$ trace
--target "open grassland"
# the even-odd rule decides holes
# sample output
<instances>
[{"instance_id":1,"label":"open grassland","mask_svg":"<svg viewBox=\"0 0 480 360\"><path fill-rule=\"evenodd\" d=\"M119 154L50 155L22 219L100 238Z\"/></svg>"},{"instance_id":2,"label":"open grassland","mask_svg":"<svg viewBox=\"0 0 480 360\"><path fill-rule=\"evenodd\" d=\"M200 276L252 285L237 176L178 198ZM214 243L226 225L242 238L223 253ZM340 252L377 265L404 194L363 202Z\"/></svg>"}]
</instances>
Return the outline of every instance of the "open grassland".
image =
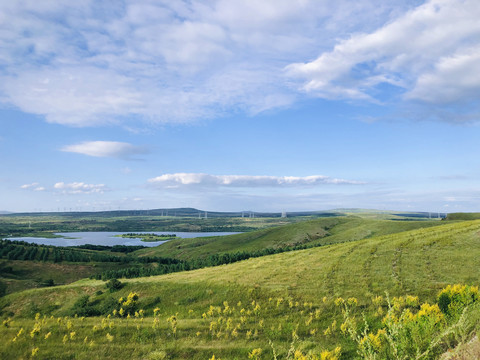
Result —
<instances>
[{"instance_id":1,"label":"open grassland","mask_svg":"<svg viewBox=\"0 0 480 360\"><path fill-rule=\"evenodd\" d=\"M0 300L2 315L7 324L0 329L0 358L50 358L75 359L98 358L165 359L226 359L274 359L274 351L279 359L313 359L313 353L320 359L349 359L359 356L362 347L376 353L378 358L395 358L388 339L395 335L400 352L411 355L402 358L416 358L403 336L408 333L419 350L428 352L421 359L436 358L442 351L467 339L478 325L478 308L469 308L467 317L460 318L440 311L437 294L445 285L456 283L477 284L480 274L480 221L467 221L373 237L350 242L256 258L228 265L160 276L123 280L124 286L113 293L108 292L104 281L84 280L65 286L29 290L9 295ZM454 325L456 329L437 342L437 338ZM139 298L129 302L129 293ZM390 308L384 291L389 292ZM434 305L421 306L424 301ZM364 318L370 329L365 330Z\"/></svg>"},{"instance_id":2,"label":"open grassland","mask_svg":"<svg viewBox=\"0 0 480 360\"><path fill-rule=\"evenodd\" d=\"M326 295L367 297L371 294L379 294L387 290L394 295L409 292L425 297L431 296L444 286L453 282L461 282L472 283L478 281L480 273L480 221L471 221L415 230L317 248L291 252L247 260L234 264L224 266L162 276L161 281L168 281L193 283L198 280L254 286L290 294L310 300ZM154 277L138 280L145 283L156 282L159 278Z\"/></svg>"},{"instance_id":3,"label":"open grassland","mask_svg":"<svg viewBox=\"0 0 480 360\"><path fill-rule=\"evenodd\" d=\"M409 230L441 225L440 221L400 221L367 219L356 216L321 218L292 224L245 233L227 236L206 237L190 239L175 239L153 248L139 250L136 254L140 256L157 256L172 257L189 260L207 257L214 254L223 253L246 252L259 251L268 248L278 248L305 245L323 245L354 241L381 235L396 233Z\"/></svg>"},{"instance_id":4,"label":"open grassland","mask_svg":"<svg viewBox=\"0 0 480 360\"><path fill-rule=\"evenodd\" d=\"M480 219L480 213L452 213L447 215L446 220L463 220L461 221L470 220L476 220Z\"/></svg>"},{"instance_id":5,"label":"open grassland","mask_svg":"<svg viewBox=\"0 0 480 360\"><path fill-rule=\"evenodd\" d=\"M0 295L29 288L55 284L65 284L87 277L94 276L98 278L127 277L135 277L172 272L234 262L248 258L257 257L278 252L290 251L301 248L353 241L378 235L394 233L419 228L441 225L440 221L396 221L364 219L355 216L322 218L229 236L191 239L176 239L159 247L136 251L135 247L126 247L118 246L111 248L99 246L63 247L65 248L6 241L0 241L0 286L6 290L0 289ZM176 265L177 259L181 259L182 264ZM256 219L245 219L245 221L256 221ZM158 259L158 256L169 259Z\"/></svg>"}]
</instances>

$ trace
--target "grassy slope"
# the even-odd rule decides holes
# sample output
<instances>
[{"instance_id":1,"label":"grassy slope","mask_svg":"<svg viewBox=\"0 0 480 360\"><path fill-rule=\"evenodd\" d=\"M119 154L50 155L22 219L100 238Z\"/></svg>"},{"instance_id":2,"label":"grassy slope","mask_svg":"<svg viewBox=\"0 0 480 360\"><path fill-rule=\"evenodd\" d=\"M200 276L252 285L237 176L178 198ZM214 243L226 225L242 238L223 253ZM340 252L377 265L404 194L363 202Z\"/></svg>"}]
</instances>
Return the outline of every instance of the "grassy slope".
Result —
<instances>
[{"instance_id":1,"label":"grassy slope","mask_svg":"<svg viewBox=\"0 0 480 360\"><path fill-rule=\"evenodd\" d=\"M438 290L447 284L460 282L465 283L477 283L480 276L480 221L472 221L444 225L334 245L256 258L232 264L180 273L144 278L124 280L128 285L123 292L139 289L146 301L162 293L162 288L171 291L176 287L193 289L197 287L205 288L205 284L226 289L237 286L259 288L268 292L294 296L309 301L318 302L322 296L354 296L365 299L372 294L382 294L388 290L392 295L410 293L419 295L425 299L434 296ZM63 291L79 293L85 291L92 293L98 289L104 289L103 281L83 280L64 287L36 289L9 295L3 300L11 304L6 308L17 312L21 310L20 304L29 302L21 299L30 299L33 293L37 299L60 295ZM188 297L189 291L180 290L177 294L177 303Z\"/></svg>"},{"instance_id":2,"label":"grassy slope","mask_svg":"<svg viewBox=\"0 0 480 360\"><path fill-rule=\"evenodd\" d=\"M452 213L447 215L446 220L475 220L480 219L480 213Z\"/></svg>"},{"instance_id":3,"label":"grassy slope","mask_svg":"<svg viewBox=\"0 0 480 360\"><path fill-rule=\"evenodd\" d=\"M0 280L7 286L6 290L7 294L32 288L36 288L44 286L44 282L48 280L53 280L54 284L59 285L68 284L104 271L113 270L117 270L123 268L143 265L137 265L108 262L79 262L75 263L69 262L54 263L50 262L15 260L0 260Z\"/></svg>"},{"instance_id":4,"label":"grassy slope","mask_svg":"<svg viewBox=\"0 0 480 360\"><path fill-rule=\"evenodd\" d=\"M313 244L331 244L368 238L377 235L383 235L420 228L441 225L439 221L399 221L366 219L355 216L347 217L321 218L288 225L229 236L173 240L154 248L140 250L136 253L141 256L158 256L175 257L183 259L193 259L201 257L207 257L212 254L242 251L253 251L308 243Z\"/></svg>"},{"instance_id":5,"label":"grassy slope","mask_svg":"<svg viewBox=\"0 0 480 360\"><path fill-rule=\"evenodd\" d=\"M165 256L169 257L173 256L185 259L191 259L199 257L205 257L215 253L261 250L268 247L282 247L288 245L307 243L316 243L325 244L356 240L377 235L398 232L421 227L425 227L442 224L437 221L395 221L364 219L355 216L323 218L307 221L230 236L205 238L175 240L159 247L138 251L137 255ZM0 280L7 285L7 293L41 286L42 281L49 279L54 280L55 284L66 284L104 271L134 266L130 264L108 263L67 263L53 264L48 262L32 261L28 262L13 260L0 260ZM103 251L102 254L123 255L120 253L111 253ZM9 272L3 271L6 267L11 267L13 271ZM265 224L265 218L262 223L257 222L256 225ZM246 219L253 222L258 219ZM86 252L96 252L88 250L82 250Z\"/></svg>"},{"instance_id":6,"label":"grassy slope","mask_svg":"<svg viewBox=\"0 0 480 360\"><path fill-rule=\"evenodd\" d=\"M325 247L305 250L253 259L218 268L207 268L188 273L171 274L157 278L143 278L135 281L147 283L158 281L188 282L207 281L218 283L234 282L246 286L257 286L277 291L290 293L313 301L325 295L364 297L368 294L382 294L386 289L393 294L413 293L423 296L430 296L446 284L458 282L477 283L480 276L480 220L462 223L448 224L433 228L422 229Z\"/></svg>"},{"instance_id":7,"label":"grassy slope","mask_svg":"<svg viewBox=\"0 0 480 360\"><path fill-rule=\"evenodd\" d=\"M300 323L299 334L303 340L301 346L319 353L320 349L331 348L340 343L346 360L355 355L352 346L337 332L331 336L324 336L323 332L333 320L340 321L341 315L331 301L337 296L356 296L361 304L367 304L372 294L383 294L387 289L391 296L408 293L420 295L421 301L432 300L440 288L449 283L477 283L480 275L480 221L449 223L436 227L415 230L317 248L262 257L228 265L154 277L125 280L126 286L114 294L106 293L103 281L85 280L62 287L35 289L9 295L0 300L4 314L33 317L36 312L61 316L68 314L77 298L83 294L90 294L92 302L99 302L112 295L116 300L134 290L140 297L140 306L151 316L154 307L159 306L162 330L156 336L162 340L155 341L145 335L140 342L133 338L142 334L135 331L130 320L116 321L116 328L102 332L112 332L118 339L111 345L103 338L92 333L92 326L100 323L100 318L87 319L85 325L75 322L80 339L62 348L62 332L52 334L55 340L40 347L40 351L51 356L61 353L66 358L88 359L92 357L146 359L167 358L157 351L165 351L169 359L207 359L213 354L226 359L247 358L247 353L257 346L269 351L268 338L275 336L275 346L284 356L289 347L291 331ZM266 324L258 339L245 341L245 333L247 329L259 326L256 318L242 328L240 337L236 339L211 338L208 334L209 320L203 320L201 315L210 305L221 306L226 299L231 305L241 301L244 307L250 306L252 298L262 305L262 317ZM306 324L309 314L308 306L300 305L311 301L322 315L314 322L320 333L310 336ZM179 319L179 340L170 339L165 319L176 312ZM6 355L18 357L31 351L31 340L27 336L16 351L14 346L5 350ZM289 314L289 306L285 304L281 313L276 312L268 297L289 299L299 303L292 308L293 313ZM21 326L31 328L34 322L15 317L17 324L11 329L4 329L7 338L11 339ZM80 341L85 335L94 336L99 345L88 349ZM268 328L283 324L283 330L270 336ZM146 323L145 334L152 322L151 318ZM326 305L322 302L323 295L329 299ZM194 334L198 331L203 332L199 338ZM239 321L238 315L234 316L235 323ZM370 308L364 308L371 317ZM133 348L127 344L136 344Z\"/></svg>"}]
</instances>

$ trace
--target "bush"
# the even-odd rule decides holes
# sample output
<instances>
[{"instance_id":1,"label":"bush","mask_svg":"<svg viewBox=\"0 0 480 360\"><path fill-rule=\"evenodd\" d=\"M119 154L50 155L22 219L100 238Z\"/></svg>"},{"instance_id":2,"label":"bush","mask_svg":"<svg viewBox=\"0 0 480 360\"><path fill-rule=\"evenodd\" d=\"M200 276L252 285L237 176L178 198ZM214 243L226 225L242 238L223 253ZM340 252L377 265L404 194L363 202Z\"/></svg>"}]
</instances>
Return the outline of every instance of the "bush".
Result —
<instances>
[{"instance_id":1,"label":"bush","mask_svg":"<svg viewBox=\"0 0 480 360\"><path fill-rule=\"evenodd\" d=\"M85 295L78 298L78 299L74 304L70 311L71 315L86 316L96 316L100 315L100 311L96 308L89 301L89 295Z\"/></svg>"},{"instance_id":2,"label":"bush","mask_svg":"<svg viewBox=\"0 0 480 360\"><path fill-rule=\"evenodd\" d=\"M0 297L3 297L6 293L7 289L7 285L4 282L0 281Z\"/></svg>"},{"instance_id":3,"label":"bush","mask_svg":"<svg viewBox=\"0 0 480 360\"><path fill-rule=\"evenodd\" d=\"M54 286L55 284L53 279L47 279L43 281L42 281L40 285L42 286L49 287Z\"/></svg>"},{"instance_id":4,"label":"bush","mask_svg":"<svg viewBox=\"0 0 480 360\"><path fill-rule=\"evenodd\" d=\"M108 288L110 292L114 292L119 290L125 285L118 280L119 279L114 278L110 280L106 283L107 290Z\"/></svg>"},{"instance_id":5,"label":"bush","mask_svg":"<svg viewBox=\"0 0 480 360\"><path fill-rule=\"evenodd\" d=\"M457 284L455 285L448 285L446 288L442 289L438 296L438 304L441 310L445 315L453 317L459 316L465 307L472 304L476 302L480 299L479 289L475 286L461 285Z\"/></svg>"},{"instance_id":6,"label":"bush","mask_svg":"<svg viewBox=\"0 0 480 360\"><path fill-rule=\"evenodd\" d=\"M114 309L116 309L118 304L117 300L112 297L107 297L99 304L97 308L98 308L99 312L104 315L111 313Z\"/></svg>"}]
</instances>

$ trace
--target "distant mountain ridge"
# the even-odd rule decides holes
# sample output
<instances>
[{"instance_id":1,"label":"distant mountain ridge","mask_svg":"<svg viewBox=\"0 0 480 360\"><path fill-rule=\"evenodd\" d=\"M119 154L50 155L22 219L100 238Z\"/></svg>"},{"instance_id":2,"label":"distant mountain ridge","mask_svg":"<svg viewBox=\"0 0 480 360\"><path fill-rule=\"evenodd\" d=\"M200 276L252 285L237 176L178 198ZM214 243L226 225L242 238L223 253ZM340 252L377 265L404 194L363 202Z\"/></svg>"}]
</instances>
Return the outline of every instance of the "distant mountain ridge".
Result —
<instances>
[{"instance_id":1,"label":"distant mountain ridge","mask_svg":"<svg viewBox=\"0 0 480 360\"><path fill-rule=\"evenodd\" d=\"M162 209L139 210L117 210L99 211L81 212L77 211L65 212L34 212L12 213L7 212L2 215L21 216L52 216L52 215L69 217L84 216L112 217L127 216L168 216L206 218L212 217L216 218L223 217L281 217L283 212L272 212L242 211L232 212L210 211L191 208L160 208ZM323 217L330 216L339 216L343 214L331 210L327 211L311 211L289 212L286 215L295 216L319 216Z\"/></svg>"},{"instance_id":2,"label":"distant mountain ridge","mask_svg":"<svg viewBox=\"0 0 480 360\"><path fill-rule=\"evenodd\" d=\"M53 216L76 217L90 216L101 217L145 216L169 216L180 217L211 218L260 217L264 218L288 216L288 217L307 216L323 217L342 216L349 214L388 214L401 217L426 218L433 217L437 217L435 213L424 212L390 211L370 209L345 208L337 209L312 211L272 212L261 212L249 210L232 212L212 211L186 207L187 208L164 208L144 210L114 210L92 211L76 211L42 212L18 212L0 211L0 216Z\"/></svg>"}]
</instances>

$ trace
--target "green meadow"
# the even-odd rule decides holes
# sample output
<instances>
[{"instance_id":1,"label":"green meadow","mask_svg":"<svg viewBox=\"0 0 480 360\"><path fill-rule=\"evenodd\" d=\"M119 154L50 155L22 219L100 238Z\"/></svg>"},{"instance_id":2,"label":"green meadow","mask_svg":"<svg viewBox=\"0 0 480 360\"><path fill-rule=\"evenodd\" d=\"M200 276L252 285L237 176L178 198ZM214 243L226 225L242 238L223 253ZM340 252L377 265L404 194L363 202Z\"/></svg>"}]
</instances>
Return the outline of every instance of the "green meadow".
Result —
<instances>
[{"instance_id":1,"label":"green meadow","mask_svg":"<svg viewBox=\"0 0 480 360\"><path fill-rule=\"evenodd\" d=\"M0 358L81 359L93 358L184 359L436 359L448 352L461 354L462 344L469 344L479 326L478 293L480 242L480 220L447 222L437 221L397 221L348 216L318 219L221 238L173 240L156 248L138 250L131 256L166 256L182 259L206 258L215 252L222 253L291 247L288 251L217 266L155 276L105 281L85 279L61 286L44 287L14 292L0 299L2 321ZM303 250L294 250L294 245L311 245ZM450 289L451 284L465 285Z\"/></svg>"},{"instance_id":2,"label":"green meadow","mask_svg":"<svg viewBox=\"0 0 480 360\"><path fill-rule=\"evenodd\" d=\"M442 223L436 220L426 221L404 221L371 219L354 216L343 216L339 217L322 218L307 220L292 224L233 235L216 237L207 237L188 239L175 239L156 247L137 251L138 256L165 256L183 259L197 259L220 253L232 253L244 251L259 251L269 248L274 248L290 247L302 245L314 245L319 246L352 241L415 229L441 225Z\"/></svg>"}]
</instances>

